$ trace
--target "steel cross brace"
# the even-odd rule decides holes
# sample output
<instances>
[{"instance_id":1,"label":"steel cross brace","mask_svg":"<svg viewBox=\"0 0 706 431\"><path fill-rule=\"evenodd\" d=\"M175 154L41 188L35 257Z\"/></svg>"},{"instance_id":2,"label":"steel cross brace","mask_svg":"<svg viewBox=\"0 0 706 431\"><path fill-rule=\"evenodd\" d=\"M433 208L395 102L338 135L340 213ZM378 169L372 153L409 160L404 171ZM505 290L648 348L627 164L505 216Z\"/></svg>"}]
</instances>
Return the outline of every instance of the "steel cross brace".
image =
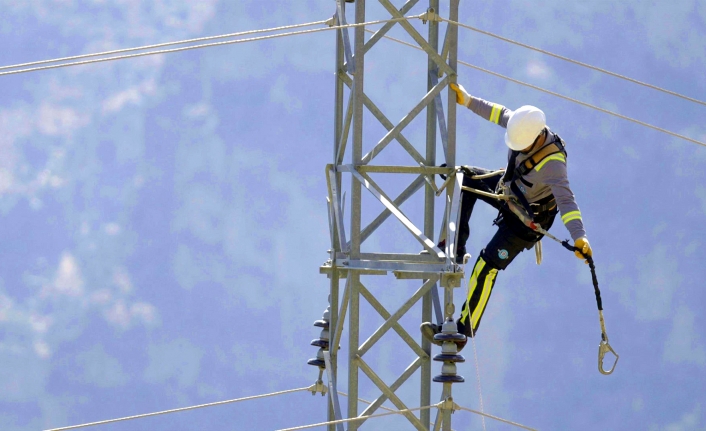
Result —
<instances>
[{"instance_id":1,"label":"steel cross brace","mask_svg":"<svg viewBox=\"0 0 706 431\"><path fill-rule=\"evenodd\" d=\"M440 83L433 87L415 107L391 130L382 138L370 152L363 157L360 163L361 164L365 165L369 163L394 139L398 136L401 131L425 108L430 103L435 100L434 99L448 84L450 80L447 75Z\"/></svg>"},{"instance_id":2,"label":"steel cross brace","mask_svg":"<svg viewBox=\"0 0 706 431\"><path fill-rule=\"evenodd\" d=\"M354 167L349 165L347 170L388 209L412 234L425 248L436 255L440 258L445 258L444 253L411 222L402 212L398 207L394 205L391 201L370 177L363 173L359 173Z\"/></svg>"},{"instance_id":3,"label":"steel cross brace","mask_svg":"<svg viewBox=\"0 0 706 431\"><path fill-rule=\"evenodd\" d=\"M424 183L423 177L419 175L394 201L393 199L392 204L398 207L400 206L420 189ZM361 244L393 213L387 208L379 214L372 222L361 231Z\"/></svg>"},{"instance_id":4,"label":"steel cross brace","mask_svg":"<svg viewBox=\"0 0 706 431\"><path fill-rule=\"evenodd\" d=\"M387 397L399 410L409 409L372 369L359 355L356 358L357 365L368 377ZM414 426L417 430L424 431L428 429L410 412L402 413ZM419 357L415 362L419 361Z\"/></svg>"},{"instance_id":5,"label":"steel cross brace","mask_svg":"<svg viewBox=\"0 0 706 431\"><path fill-rule=\"evenodd\" d=\"M428 280L392 315L358 348L358 355L362 357L378 340L391 328L396 325L399 319L420 299L435 285L437 278L435 277Z\"/></svg>"},{"instance_id":6,"label":"steel cross brace","mask_svg":"<svg viewBox=\"0 0 706 431\"><path fill-rule=\"evenodd\" d=\"M402 339L414 352L417 356L428 359L429 357L425 351L419 346L404 328L400 325L398 321L393 321L392 327ZM391 319L392 316L376 298L361 283L360 290L361 294L368 302L386 321ZM365 353L362 352L358 352L361 356Z\"/></svg>"},{"instance_id":7,"label":"steel cross brace","mask_svg":"<svg viewBox=\"0 0 706 431\"><path fill-rule=\"evenodd\" d=\"M395 128L394 124L388 119L371 99L367 95L363 94L364 100L363 98L364 105L376 118L385 128L389 132ZM425 160L408 140L402 135L401 131L394 137L413 159L420 164L424 164ZM348 87L352 89L353 84L351 79L345 74L340 74L340 77Z\"/></svg>"},{"instance_id":8,"label":"steel cross brace","mask_svg":"<svg viewBox=\"0 0 706 431\"><path fill-rule=\"evenodd\" d=\"M393 384L389 386L389 389L394 392L395 391L410 378L423 363L423 358L416 358L407 368ZM388 397L384 392L360 414L362 416L372 415L388 398Z\"/></svg>"},{"instance_id":9,"label":"steel cross brace","mask_svg":"<svg viewBox=\"0 0 706 431\"><path fill-rule=\"evenodd\" d=\"M377 43L397 22L388 22L373 35L368 41L365 45L364 52L369 51L375 43ZM403 16L410 10L417 4L419 0L408 0L399 11Z\"/></svg>"},{"instance_id":10,"label":"steel cross brace","mask_svg":"<svg viewBox=\"0 0 706 431\"><path fill-rule=\"evenodd\" d=\"M422 49L427 53L432 61L444 72L448 75L455 76L456 73L444 60L415 29L406 19L398 22ZM380 4L391 14L393 18L404 18L403 14L388 0L379 0Z\"/></svg>"}]
</instances>

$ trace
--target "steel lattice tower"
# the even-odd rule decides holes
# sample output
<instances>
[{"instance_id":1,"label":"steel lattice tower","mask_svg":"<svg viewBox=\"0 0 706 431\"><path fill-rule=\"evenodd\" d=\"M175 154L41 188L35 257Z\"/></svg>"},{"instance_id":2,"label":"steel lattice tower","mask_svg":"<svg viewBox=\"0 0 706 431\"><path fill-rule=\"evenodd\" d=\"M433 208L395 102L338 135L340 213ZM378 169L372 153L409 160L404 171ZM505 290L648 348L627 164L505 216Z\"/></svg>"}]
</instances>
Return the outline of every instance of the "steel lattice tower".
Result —
<instances>
[{"instance_id":1,"label":"steel lattice tower","mask_svg":"<svg viewBox=\"0 0 706 431\"><path fill-rule=\"evenodd\" d=\"M454 318L453 291L463 278L463 268L455 264L455 243L460 201L461 174L452 175L452 169L435 167L443 162L452 167L456 165L456 100L454 91L447 91L446 113L442 101L442 91L456 81L457 57L457 27L449 24L439 51L439 22L435 18L439 10L439 0L429 0L428 5L420 5L420 0L408 0L399 10L388 0L377 0L393 19L426 12L427 37L422 36L407 20L387 23L366 41L364 26L354 27L352 45L347 27L336 31L335 100L333 162L326 167L331 243L330 258L320 269L330 280L330 311L325 325L331 341L324 340L319 353L319 366L325 364L328 377L329 420L370 415L388 399L399 409L409 408L394 394L396 390L416 372L421 372L420 406L431 405L432 367L440 365L431 361L431 344L420 336L417 328L404 329L398 321L413 305L422 300L422 314L420 321L432 321L433 310L438 322ZM394 25L399 25L427 55L427 93L399 123L393 125L365 92L365 55ZM363 357L391 328L410 348L417 357L391 385L387 385L366 362ZM361 252L361 244L391 216L408 230L428 253L418 254L419 248L408 253ZM363 277L384 275L391 271L398 280L419 280L422 286L395 312L389 313L363 284ZM442 352L447 354L440 374L433 379L443 384L442 400L448 400L436 415L436 429L450 430L452 409L451 384L464 379L456 374L455 362L447 360L456 353L455 343L446 342ZM348 327L348 409L341 409L335 382L342 376L338 367L338 350L345 322ZM442 198L445 205L440 236L447 238L445 250L437 248L434 238L435 174L451 174ZM394 140L417 162L416 166L374 166L370 162ZM393 199L371 178L371 174L416 174L415 178L403 192ZM361 343L359 334L361 296L386 320L368 339ZM364 110L369 111L388 132L364 154L364 144ZM406 126L426 109L426 143L415 147L402 133ZM380 390L381 395L362 412L358 412L358 391L361 372ZM424 226L418 229L399 208L407 199L424 196ZM367 226L361 226L362 196L363 192L372 194L385 209ZM345 234L342 189L344 175L350 178L349 237ZM419 418L410 412L404 415L416 429L427 430L431 421L431 409L420 411ZM356 0L350 7L355 9L355 23L366 23L366 0ZM346 2L336 0L335 24L346 24ZM449 19L457 22L459 0L449 0ZM363 424L363 420L348 423L348 430L356 430ZM441 139L443 154L437 159L437 134ZM438 286L444 290L443 311L439 300ZM329 430L344 430L343 425L329 425ZM422 154L416 149L423 146L426 151ZM341 295L342 279L346 285Z\"/></svg>"}]
</instances>

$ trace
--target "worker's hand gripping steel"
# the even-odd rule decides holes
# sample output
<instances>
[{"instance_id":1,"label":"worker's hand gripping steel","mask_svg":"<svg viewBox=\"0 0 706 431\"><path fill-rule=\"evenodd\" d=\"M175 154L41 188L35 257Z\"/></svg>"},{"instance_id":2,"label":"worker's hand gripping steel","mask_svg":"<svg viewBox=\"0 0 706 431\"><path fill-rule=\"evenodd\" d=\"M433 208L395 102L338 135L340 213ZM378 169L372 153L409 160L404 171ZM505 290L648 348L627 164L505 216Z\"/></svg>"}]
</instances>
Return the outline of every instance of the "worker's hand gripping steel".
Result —
<instances>
[{"instance_id":1,"label":"worker's hand gripping steel","mask_svg":"<svg viewBox=\"0 0 706 431\"><path fill-rule=\"evenodd\" d=\"M463 86L455 83L451 83L449 88L456 93L456 99L458 104L468 107L470 104L471 99L471 95L467 92Z\"/></svg>"}]
</instances>

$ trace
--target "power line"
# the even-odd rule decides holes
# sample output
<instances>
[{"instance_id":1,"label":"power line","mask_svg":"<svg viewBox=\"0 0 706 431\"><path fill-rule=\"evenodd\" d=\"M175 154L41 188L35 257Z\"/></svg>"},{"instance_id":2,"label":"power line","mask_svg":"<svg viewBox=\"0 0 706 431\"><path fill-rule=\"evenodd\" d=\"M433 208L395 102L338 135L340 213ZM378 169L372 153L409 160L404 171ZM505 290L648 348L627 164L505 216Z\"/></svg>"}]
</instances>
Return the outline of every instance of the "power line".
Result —
<instances>
[{"instance_id":1,"label":"power line","mask_svg":"<svg viewBox=\"0 0 706 431\"><path fill-rule=\"evenodd\" d=\"M324 28L282 33L271 35L227 41L195 45L184 47L81 61L0 72L0 76L89 64L153 55L170 53L216 46L243 43L346 28L350 28L402 21L421 17L426 14L412 16L336 26ZM0 70L14 69L25 66L54 63L71 59L86 58L114 53L135 51L157 47L230 37L241 35L304 27L333 21L329 20L280 27L186 40L104 52L5 66L0 67ZM535 89L578 104L670 135L706 147L705 143L621 114L583 102L537 86L517 80L495 72L459 60L459 63L463 65L527 87ZM689 97L599 68L580 62L482 30L453 21L440 18L452 24L475 31L533 50L626 80L700 104L706 105L706 103ZM388 39L422 51L420 47L389 36L382 36Z\"/></svg>"},{"instance_id":2,"label":"power line","mask_svg":"<svg viewBox=\"0 0 706 431\"><path fill-rule=\"evenodd\" d=\"M597 111L623 119L684 140L706 147L706 143L685 136L621 114L563 95L510 77L471 64L458 59L458 63L463 65L500 78L546 93ZM420 50L423 50L416 45L388 36L383 37L398 43ZM365 31L373 33L369 29Z\"/></svg>"},{"instance_id":3,"label":"power line","mask_svg":"<svg viewBox=\"0 0 706 431\"><path fill-rule=\"evenodd\" d=\"M706 102L666 89L647 83L604 69L582 62L539 48L520 42L474 27L457 22L445 19L440 17L441 20L460 27L492 37L512 44L562 60L621 79L658 91L696 103L701 105L706 106Z\"/></svg>"},{"instance_id":4,"label":"power line","mask_svg":"<svg viewBox=\"0 0 706 431\"><path fill-rule=\"evenodd\" d=\"M458 406L459 409L483 416L511 425L530 431L537 431L536 429L528 427L524 425L514 422L492 415L486 413L463 407Z\"/></svg>"},{"instance_id":5,"label":"power line","mask_svg":"<svg viewBox=\"0 0 706 431\"><path fill-rule=\"evenodd\" d=\"M462 61L458 61L460 64L509 81L558 97L563 99L601 112L610 115L617 117L660 132L706 147L706 143L685 136L651 124L599 107L546 89L521 81L506 76Z\"/></svg>"},{"instance_id":6,"label":"power line","mask_svg":"<svg viewBox=\"0 0 706 431\"><path fill-rule=\"evenodd\" d=\"M304 429L336 424L352 422L394 415L398 415L418 411L429 409L435 407L439 407L441 403L432 405L419 407L409 409L405 409L393 411L386 413L365 416L331 421L318 423L283 429L277 431L296 431Z\"/></svg>"},{"instance_id":7,"label":"power line","mask_svg":"<svg viewBox=\"0 0 706 431\"><path fill-rule=\"evenodd\" d=\"M362 398L358 397L357 400L366 404L371 405L374 403L372 402ZM381 404L378 408L391 412L395 412L395 410L387 407ZM348 397L348 394L342 391L338 391L338 395L339 394L343 396ZM434 423L430 421L430 428L434 428Z\"/></svg>"},{"instance_id":8,"label":"power line","mask_svg":"<svg viewBox=\"0 0 706 431\"><path fill-rule=\"evenodd\" d=\"M226 41L194 45L185 47L151 51L140 53L66 63L46 66L23 68L23 69L1 72L0 76L16 74L88 64L154 55L170 53L216 46L244 43L290 36L315 33L326 31L348 28L362 27L393 22L405 21L411 19L420 18L420 15L411 16L344 25L334 25L324 28L281 33L278 34ZM136 48L129 48L117 51L124 52L145 49L147 47L140 47ZM44 60L40 62L36 62L33 64L45 64L60 61L60 59L55 60ZM187 41L182 41L155 45L162 46L185 43ZM3 66L2 69L12 69L22 66L20 65ZM85 54L82 58L101 55L106 53L98 53L96 54ZM274 29L257 30L257 32L265 32L274 31ZM314 23L295 25L299 27L313 25ZM280 28L293 28L293 26L286 26ZM210 39L218 38L222 36L213 36ZM323 23L333 22L330 20Z\"/></svg>"},{"instance_id":9,"label":"power line","mask_svg":"<svg viewBox=\"0 0 706 431\"><path fill-rule=\"evenodd\" d=\"M262 398L265 398L285 394L312 390L312 387L303 387L305 388L300 388L247 397L199 405L174 409L157 412L138 415L95 422L58 428L54 428L46 431L61 431L77 429L79 428L112 423L148 417L179 412L226 404Z\"/></svg>"},{"instance_id":10,"label":"power line","mask_svg":"<svg viewBox=\"0 0 706 431\"><path fill-rule=\"evenodd\" d=\"M241 32L212 36L196 38L178 41L168 42L137 47L120 49L96 53L85 54L66 57L4 66L0 66L0 70L4 70L60 62L115 54L163 47L182 44L200 42L210 40L237 37L253 34L287 30L315 25L326 24L328 20L323 20L308 23L277 27L265 29L245 31Z\"/></svg>"}]
</instances>

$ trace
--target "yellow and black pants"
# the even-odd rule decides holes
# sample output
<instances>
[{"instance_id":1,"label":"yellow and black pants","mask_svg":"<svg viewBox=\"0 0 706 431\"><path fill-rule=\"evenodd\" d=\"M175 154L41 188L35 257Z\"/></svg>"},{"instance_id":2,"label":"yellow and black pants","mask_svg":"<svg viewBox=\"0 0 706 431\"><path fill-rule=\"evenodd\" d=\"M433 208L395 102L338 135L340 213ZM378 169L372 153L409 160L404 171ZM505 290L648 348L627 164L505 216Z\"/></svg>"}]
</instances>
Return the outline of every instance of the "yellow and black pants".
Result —
<instances>
[{"instance_id":1,"label":"yellow and black pants","mask_svg":"<svg viewBox=\"0 0 706 431\"><path fill-rule=\"evenodd\" d=\"M468 336L475 335L492 292L497 277L498 271L506 269L516 256L526 249L531 249L541 236L528 228L513 214L498 205L497 201L487 202L500 210L500 215L496 221L498 230L491 240L481 252L474 265L469 282L468 294L462 308L461 316L457 321L458 331ZM465 191L462 195L462 216L459 225L460 236L459 247L465 246L465 241L468 237L468 222L477 197ZM555 209L534 215L535 221L545 229L550 228L557 213ZM486 180L483 185L479 180L471 180L467 174L463 184L469 183L469 186L482 189L493 188L494 184ZM474 168L475 173L482 173L482 169Z\"/></svg>"}]
</instances>

